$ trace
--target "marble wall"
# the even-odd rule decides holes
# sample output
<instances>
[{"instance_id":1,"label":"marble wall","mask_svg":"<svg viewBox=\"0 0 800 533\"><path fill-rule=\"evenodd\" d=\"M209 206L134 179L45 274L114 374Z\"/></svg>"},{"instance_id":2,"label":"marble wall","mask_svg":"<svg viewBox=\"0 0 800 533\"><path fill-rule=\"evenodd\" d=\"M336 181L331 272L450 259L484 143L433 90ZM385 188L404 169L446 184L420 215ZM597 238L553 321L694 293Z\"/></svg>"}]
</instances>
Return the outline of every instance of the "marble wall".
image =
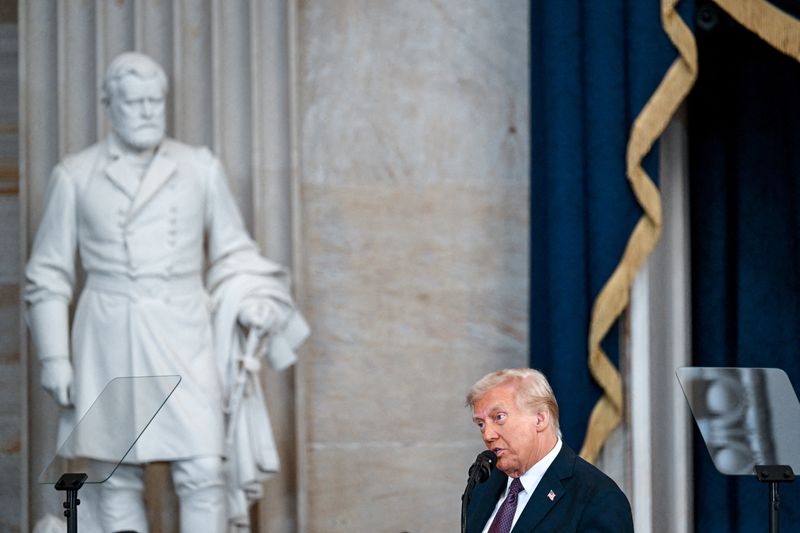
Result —
<instances>
[{"instance_id":1,"label":"marble wall","mask_svg":"<svg viewBox=\"0 0 800 533\"><path fill-rule=\"evenodd\" d=\"M456 531L467 468L483 445L463 404L464 393L474 380L496 367L527 364L529 157L527 2L350 1L301 2L298 14L298 114L302 223L302 287L314 333L301 367L303 442L301 461L307 531L330 533L360 531Z\"/></svg>"}]
</instances>

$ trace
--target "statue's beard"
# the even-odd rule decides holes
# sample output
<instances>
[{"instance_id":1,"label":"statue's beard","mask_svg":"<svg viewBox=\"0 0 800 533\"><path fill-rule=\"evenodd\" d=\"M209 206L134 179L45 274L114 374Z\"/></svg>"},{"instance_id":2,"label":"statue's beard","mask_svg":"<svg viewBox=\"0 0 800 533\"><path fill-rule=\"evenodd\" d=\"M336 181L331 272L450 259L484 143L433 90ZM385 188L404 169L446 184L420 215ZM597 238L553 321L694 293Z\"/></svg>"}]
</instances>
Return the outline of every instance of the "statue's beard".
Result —
<instances>
[{"instance_id":1,"label":"statue's beard","mask_svg":"<svg viewBox=\"0 0 800 533\"><path fill-rule=\"evenodd\" d=\"M115 133L123 144L135 150L140 151L148 150L154 148L159 145L164 136L165 130L164 125L154 122L146 125L141 125L135 128L124 128L115 129Z\"/></svg>"}]
</instances>

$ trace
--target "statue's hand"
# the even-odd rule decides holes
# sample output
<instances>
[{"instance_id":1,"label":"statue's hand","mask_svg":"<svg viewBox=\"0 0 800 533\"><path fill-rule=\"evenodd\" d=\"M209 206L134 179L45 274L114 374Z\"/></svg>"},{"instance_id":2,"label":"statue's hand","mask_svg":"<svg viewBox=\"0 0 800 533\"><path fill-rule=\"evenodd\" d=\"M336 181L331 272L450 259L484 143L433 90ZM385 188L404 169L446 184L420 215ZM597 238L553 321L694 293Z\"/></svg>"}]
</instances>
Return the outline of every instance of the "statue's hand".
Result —
<instances>
[{"instance_id":1,"label":"statue's hand","mask_svg":"<svg viewBox=\"0 0 800 533\"><path fill-rule=\"evenodd\" d=\"M277 319L277 314L268 302L261 299L252 298L244 300L238 314L238 320L241 325L249 329L257 329L266 332L272 328Z\"/></svg>"},{"instance_id":2,"label":"statue's hand","mask_svg":"<svg viewBox=\"0 0 800 533\"><path fill-rule=\"evenodd\" d=\"M54 399L60 406L67 407L71 406L71 391L73 383L73 371L71 363L67 357L51 357L42 360L41 379L41 385Z\"/></svg>"}]
</instances>

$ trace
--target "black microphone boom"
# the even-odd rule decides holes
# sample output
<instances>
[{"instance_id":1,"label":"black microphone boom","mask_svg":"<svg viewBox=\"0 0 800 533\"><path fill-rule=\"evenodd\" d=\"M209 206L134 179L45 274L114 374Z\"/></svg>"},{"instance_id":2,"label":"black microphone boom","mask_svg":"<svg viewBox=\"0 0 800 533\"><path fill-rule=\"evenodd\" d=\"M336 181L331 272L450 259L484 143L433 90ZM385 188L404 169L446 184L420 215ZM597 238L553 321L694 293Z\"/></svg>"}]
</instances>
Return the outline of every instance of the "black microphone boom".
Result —
<instances>
[{"instance_id":1,"label":"black microphone boom","mask_svg":"<svg viewBox=\"0 0 800 533\"><path fill-rule=\"evenodd\" d=\"M490 450L485 450L478 455L474 463L470 466L467 486L462 496L461 517L461 532L465 533L467 522L467 510L472 490L476 484L481 483L487 480L493 468L495 467L497 459L496 454Z\"/></svg>"},{"instance_id":2,"label":"black microphone boom","mask_svg":"<svg viewBox=\"0 0 800 533\"><path fill-rule=\"evenodd\" d=\"M491 470L495 467L497 459L496 454L490 450L485 450L478 455L474 463L469 467L469 474L470 478L475 477L478 483L482 483L489 477Z\"/></svg>"}]
</instances>

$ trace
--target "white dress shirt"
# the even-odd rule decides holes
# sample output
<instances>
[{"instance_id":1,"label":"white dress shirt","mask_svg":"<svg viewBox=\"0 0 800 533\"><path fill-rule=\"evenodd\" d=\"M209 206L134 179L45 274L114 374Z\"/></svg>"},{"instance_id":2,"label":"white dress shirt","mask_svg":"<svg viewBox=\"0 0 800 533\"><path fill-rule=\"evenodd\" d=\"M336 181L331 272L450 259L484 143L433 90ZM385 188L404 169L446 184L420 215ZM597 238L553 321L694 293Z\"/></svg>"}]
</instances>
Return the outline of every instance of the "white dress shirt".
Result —
<instances>
[{"instance_id":1,"label":"white dress shirt","mask_svg":"<svg viewBox=\"0 0 800 533\"><path fill-rule=\"evenodd\" d=\"M512 524L512 530L521 515L531 496L542 479L545 473L555 459L562 447L562 442L560 437L552 450L520 477L523 488L518 494L517 506L515 512ZM499 509L506 497L513 479L509 476L506 489L496 504L495 508L488 520L483 529L483 533L487 533Z\"/></svg>"}]
</instances>

